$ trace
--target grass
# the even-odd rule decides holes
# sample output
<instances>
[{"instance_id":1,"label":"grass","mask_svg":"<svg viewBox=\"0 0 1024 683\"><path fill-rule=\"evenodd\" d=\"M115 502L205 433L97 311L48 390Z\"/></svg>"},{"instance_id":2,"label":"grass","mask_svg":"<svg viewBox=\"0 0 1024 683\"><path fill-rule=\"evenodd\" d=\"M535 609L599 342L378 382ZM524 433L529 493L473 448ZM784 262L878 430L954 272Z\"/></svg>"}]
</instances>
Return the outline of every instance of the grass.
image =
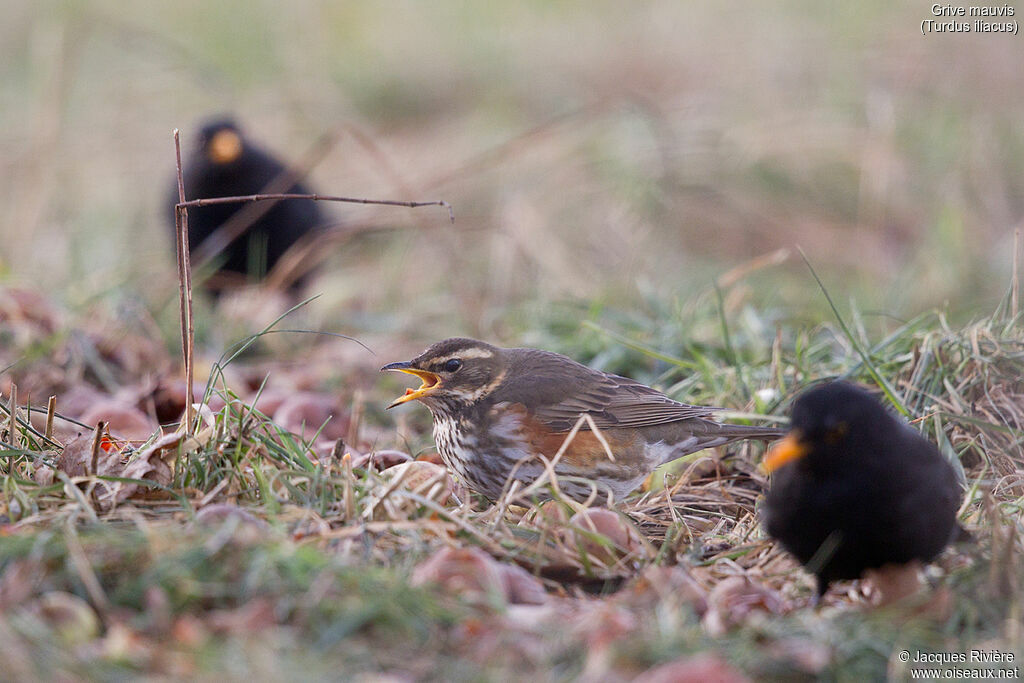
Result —
<instances>
[{"instance_id":1,"label":"grass","mask_svg":"<svg viewBox=\"0 0 1024 683\"><path fill-rule=\"evenodd\" d=\"M810 675L839 680L909 675L893 653L909 651L964 651L977 646L1019 652L1021 491L1024 339L1008 302L993 314L957 329L939 311L884 324L886 335L871 334L863 313L836 309L837 320L803 328L761 318L741 299L714 287L694 302L675 303L675 319L656 306L649 318L596 309L580 334L566 338L553 326L546 332L599 365L633 374L692 401L718 405L735 413L782 415L795 394L810 382L835 376L864 382L883 376L915 422L962 469L968 490L960 516L976 542L946 552L935 571L937 615L867 609L854 586L842 585L818 612L805 607L812 586L792 560L759 532L755 510L764 479L755 466L759 455L747 445L724 457L697 454L654 476L648 487L617 505L627 536L595 532L570 514L587 508L565 500L560 510L510 498L492 506L461 489L446 500L436 477L407 482L323 451L315 436L296 437L236 394L223 375L242 360L231 358L210 384L223 407L203 410L195 437L162 453L170 468L167 477L134 478L117 470L68 477L68 459L85 452L49 447L20 411L17 432L3 434L4 536L0 551L4 603L2 656L25 678L68 676L97 680L144 672L181 677L219 672L235 677L254 675L265 664L272 677L302 670L309 677L331 677L333 672L383 671L416 677L573 679L579 675L627 676L689 654L710 653L756 679ZM498 584L477 584L479 568L463 557L425 581L416 574L445 548L480 548L500 566L521 566L546 590L542 605L520 604ZM121 443L109 462L153 459L145 444ZM414 445L430 443L424 415L413 413L408 437ZM103 492L118 485L136 487L120 498ZM30 357L13 372L30 371L36 361Z\"/></svg>"},{"instance_id":2,"label":"grass","mask_svg":"<svg viewBox=\"0 0 1024 683\"><path fill-rule=\"evenodd\" d=\"M373 642L403 642L403 653L417 652L425 656L466 611L455 605L441 605L429 591L410 587L399 571L350 565L311 546L292 544L283 531L233 517L220 524L127 521L80 528L59 523L42 533L9 537L1 552L10 591L23 591L5 617L3 656L7 672L25 680L57 677L100 678L138 673L201 674L205 659L219 660L231 675L277 676L293 670L327 677L332 665L384 667L401 658L398 651L372 647ZM237 649L285 648L290 653L265 672L266 654L249 667L235 659ZM337 662L319 662L345 642L348 656ZM92 603L74 597L76 593L90 596ZM47 602L59 594L61 602Z\"/></svg>"},{"instance_id":3,"label":"grass","mask_svg":"<svg viewBox=\"0 0 1024 683\"><path fill-rule=\"evenodd\" d=\"M789 0L741 8L655 0L635 6L404 4L259 3L43 3L11 9L0 28L0 194L8 208L0 266L0 668L24 679L108 680L122 678L337 679L380 670L416 680L623 679L694 653L710 653L755 679L906 679L898 650L961 651L975 647L1015 650L1020 658L1024 359L1013 234L1021 216L1024 80L1011 39L917 35L920 8L871 1L843 7ZM719 406L731 420L783 419L795 394L815 381L840 376L872 385L961 468L967 493L960 517L977 542L949 550L931 572L941 604L931 616L868 610L856 584L841 585L818 612L805 608L812 584L758 529L755 511L763 484L756 446L687 458L617 505L607 538L587 525L577 506L486 505L422 463L399 477L365 464L366 452L428 454L434 448L425 409L382 410L404 387L375 369L455 333L560 351L598 368L635 377L685 401ZM193 439L161 441L183 410L175 279L164 200L173 168L172 129L190 146L198 120L229 108L268 147L295 161L328 132L338 136L308 180L323 194L451 202L458 221L432 208L329 207L347 226L309 290L322 296L300 309L264 292L222 303L197 300L197 377L209 378ZM45 440L45 399L57 395L56 434ZM93 438L98 419L109 420L114 442ZM19 395L13 430L8 410L14 383Z\"/></svg>"}]
</instances>

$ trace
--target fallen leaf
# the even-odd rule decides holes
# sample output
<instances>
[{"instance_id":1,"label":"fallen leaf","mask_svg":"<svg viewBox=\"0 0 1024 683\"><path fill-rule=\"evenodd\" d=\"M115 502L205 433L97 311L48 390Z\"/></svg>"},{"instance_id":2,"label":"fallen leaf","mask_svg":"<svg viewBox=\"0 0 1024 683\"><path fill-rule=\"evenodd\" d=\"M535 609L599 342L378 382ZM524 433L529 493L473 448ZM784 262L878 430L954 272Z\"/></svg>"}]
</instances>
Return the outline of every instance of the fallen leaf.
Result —
<instances>
[{"instance_id":1,"label":"fallen leaf","mask_svg":"<svg viewBox=\"0 0 1024 683\"><path fill-rule=\"evenodd\" d=\"M708 598L708 610L701 621L710 635L718 637L723 635L733 628L742 626L751 616L759 613L777 615L790 610L787 604L780 594L743 576L733 576L720 581L712 590Z\"/></svg>"},{"instance_id":2,"label":"fallen leaf","mask_svg":"<svg viewBox=\"0 0 1024 683\"><path fill-rule=\"evenodd\" d=\"M171 628L171 637L173 641L185 647L194 647L207 640L209 636L209 631L199 618L190 614L184 614L175 619Z\"/></svg>"},{"instance_id":3,"label":"fallen leaf","mask_svg":"<svg viewBox=\"0 0 1024 683\"><path fill-rule=\"evenodd\" d=\"M232 538L234 542L244 545L248 545L258 543L265 539L271 531L271 526L265 521L256 516L246 509L230 503L213 503L205 506L197 512L194 522L195 526L210 527L216 527L221 526L230 521L235 521L237 525Z\"/></svg>"},{"instance_id":4,"label":"fallen leaf","mask_svg":"<svg viewBox=\"0 0 1024 683\"><path fill-rule=\"evenodd\" d=\"M166 377L160 379L152 390L145 393L139 401L139 408L146 409L149 404L161 424L179 424L185 410L186 402L186 382L184 378L174 377ZM225 404L224 400L218 393L214 393L206 400L206 405L215 412L221 410ZM204 383L193 382L193 402L198 402L202 400L206 387Z\"/></svg>"},{"instance_id":5,"label":"fallen leaf","mask_svg":"<svg viewBox=\"0 0 1024 683\"><path fill-rule=\"evenodd\" d=\"M0 576L0 614L8 609L23 603L31 596L38 576L45 571L40 561L25 559L16 559L8 562Z\"/></svg>"},{"instance_id":6,"label":"fallen leaf","mask_svg":"<svg viewBox=\"0 0 1024 683\"><path fill-rule=\"evenodd\" d=\"M73 646L87 642L97 637L100 630L100 620L88 602L73 594L61 591L49 591L27 605L24 609L38 618L50 628L64 646Z\"/></svg>"},{"instance_id":7,"label":"fallen leaf","mask_svg":"<svg viewBox=\"0 0 1024 683\"><path fill-rule=\"evenodd\" d=\"M160 428L150 417L134 406L128 403L114 399L108 399L94 403L77 418L87 424L94 425L101 421L107 422L107 428L110 434L120 438L132 441L144 441L148 439Z\"/></svg>"},{"instance_id":8,"label":"fallen leaf","mask_svg":"<svg viewBox=\"0 0 1024 683\"><path fill-rule=\"evenodd\" d=\"M920 561L915 561L905 564L889 564L879 568L866 570L863 577L870 582L873 589L872 602L878 606L886 606L903 601L918 592L922 587L921 575L922 569Z\"/></svg>"},{"instance_id":9,"label":"fallen leaf","mask_svg":"<svg viewBox=\"0 0 1024 683\"><path fill-rule=\"evenodd\" d=\"M768 646L768 650L773 658L784 660L789 662L800 670L813 675L821 674L833 659L832 649L827 644L815 641L810 638L789 637L777 640Z\"/></svg>"},{"instance_id":10,"label":"fallen leaf","mask_svg":"<svg viewBox=\"0 0 1024 683\"><path fill-rule=\"evenodd\" d=\"M608 678L611 669L612 645L620 640L636 628L636 618L632 612L608 601L596 601L574 615L573 632L584 640L586 647L586 656L583 671L579 677L583 680L602 680Z\"/></svg>"},{"instance_id":11,"label":"fallen leaf","mask_svg":"<svg viewBox=\"0 0 1024 683\"><path fill-rule=\"evenodd\" d=\"M92 464L92 453L93 433L81 433L66 443L56 463L57 469L72 477L86 476L91 474L111 475L115 476L123 469L120 464L121 456L116 452L108 452L100 449L97 455L97 472L91 472Z\"/></svg>"},{"instance_id":12,"label":"fallen leaf","mask_svg":"<svg viewBox=\"0 0 1024 683\"><path fill-rule=\"evenodd\" d=\"M549 599L540 581L520 566L499 562L483 550L473 547L459 548L445 547L423 562L413 571L411 583L418 586L427 585L436 585L446 592L460 597L472 603L490 605L500 604L541 605Z\"/></svg>"},{"instance_id":13,"label":"fallen leaf","mask_svg":"<svg viewBox=\"0 0 1024 683\"><path fill-rule=\"evenodd\" d=\"M207 625L215 632L226 634L251 633L263 630L277 623L273 602L266 598L255 598L238 607L230 609L213 610L208 613L206 621Z\"/></svg>"},{"instance_id":14,"label":"fallen leaf","mask_svg":"<svg viewBox=\"0 0 1024 683\"><path fill-rule=\"evenodd\" d=\"M359 455L353 458L352 463L352 468L363 469L372 468L377 471L382 471L413 460L411 456L401 451L386 449Z\"/></svg>"},{"instance_id":15,"label":"fallen leaf","mask_svg":"<svg viewBox=\"0 0 1024 683\"><path fill-rule=\"evenodd\" d=\"M169 485L173 479L172 466L177 457L180 447L190 441L184 433L179 432L163 436L136 452L125 464L117 454L106 454L103 467L98 468L101 475L150 481L163 486ZM102 481L97 488L99 501L102 507L109 509L134 496L163 498L169 495L159 490L136 483L113 481Z\"/></svg>"},{"instance_id":16,"label":"fallen leaf","mask_svg":"<svg viewBox=\"0 0 1024 683\"><path fill-rule=\"evenodd\" d=\"M548 596L541 582L534 576L518 565L499 563L500 570L507 601L511 604L526 605L541 605L547 601Z\"/></svg>"},{"instance_id":17,"label":"fallen leaf","mask_svg":"<svg viewBox=\"0 0 1024 683\"><path fill-rule=\"evenodd\" d=\"M381 481L371 493L363 516L371 516L375 519L406 519L423 505L408 493L434 501L439 505L445 505L458 490L447 469L427 462L411 461L402 463L384 470L381 474ZM458 497L464 500L464 494Z\"/></svg>"},{"instance_id":18,"label":"fallen leaf","mask_svg":"<svg viewBox=\"0 0 1024 683\"><path fill-rule=\"evenodd\" d=\"M100 651L105 659L134 663L137 666L145 666L152 657L155 649L153 642L147 639L124 623L114 622L108 627L100 645Z\"/></svg>"},{"instance_id":19,"label":"fallen leaf","mask_svg":"<svg viewBox=\"0 0 1024 683\"><path fill-rule=\"evenodd\" d=\"M565 530L587 554L607 564L614 564L627 555L643 553L644 545L640 535L633 526L624 519L620 514L605 508L589 508L576 513L569 519L569 527Z\"/></svg>"},{"instance_id":20,"label":"fallen leaf","mask_svg":"<svg viewBox=\"0 0 1024 683\"><path fill-rule=\"evenodd\" d=\"M438 452L434 451L427 451L416 456L414 460L428 462L441 466L445 466L443 460Z\"/></svg>"},{"instance_id":21,"label":"fallen leaf","mask_svg":"<svg viewBox=\"0 0 1024 683\"><path fill-rule=\"evenodd\" d=\"M0 323L13 326L24 325L32 327L27 334L27 341L31 342L38 338L53 334L61 326L61 320L57 311L43 294L37 291L22 287L5 286L0 291Z\"/></svg>"},{"instance_id":22,"label":"fallen leaf","mask_svg":"<svg viewBox=\"0 0 1024 683\"><path fill-rule=\"evenodd\" d=\"M537 505L531 506L519 521L519 526L527 526L540 529L563 529L569 522L571 509L561 502L554 500L546 500Z\"/></svg>"},{"instance_id":23,"label":"fallen leaf","mask_svg":"<svg viewBox=\"0 0 1024 683\"><path fill-rule=\"evenodd\" d=\"M652 566L647 567L625 588L619 594L631 607L653 609L667 605L689 605L698 616L703 616L708 608L708 591L682 566Z\"/></svg>"},{"instance_id":24,"label":"fallen leaf","mask_svg":"<svg viewBox=\"0 0 1024 683\"><path fill-rule=\"evenodd\" d=\"M434 585L446 593L457 596L471 604L497 606L507 604L506 582L499 565L490 555L476 547L453 548L444 547L415 568L412 574L410 583L415 586Z\"/></svg>"},{"instance_id":25,"label":"fallen leaf","mask_svg":"<svg viewBox=\"0 0 1024 683\"><path fill-rule=\"evenodd\" d=\"M750 679L714 654L700 654L676 660L649 669L635 678L632 683L750 683Z\"/></svg>"},{"instance_id":26,"label":"fallen leaf","mask_svg":"<svg viewBox=\"0 0 1024 683\"><path fill-rule=\"evenodd\" d=\"M32 462L32 480L42 487L50 486L54 482L56 469L51 465L39 460ZM57 454L51 451L46 451L44 455L54 456Z\"/></svg>"},{"instance_id":27,"label":"fallen leaf","mask_svg":"<svg viewBox=\"0 0 1024 683\"><path fill-rule=\"evenodd\" d=\"M267 416L273 415L287 399L291 392L281 389L263 387L261 392L257 386L256 391L246 398L246 402L250 405L251 408Z\"/></svg>"},{"instance_id":28,"label":"fallen leaf","mask_svg":"<svg viewBox=\"0 0 1024 683\"><path fill-rule=\"evenodd\" d=\"M301 392L288 395L275 410L272 417L273 422L281 428L305 438L310 438L319 431L321 437L332 440L345 437L349 420L348 415L344 412L336 395L313 392Z\"/></svg>"}]
</instances>

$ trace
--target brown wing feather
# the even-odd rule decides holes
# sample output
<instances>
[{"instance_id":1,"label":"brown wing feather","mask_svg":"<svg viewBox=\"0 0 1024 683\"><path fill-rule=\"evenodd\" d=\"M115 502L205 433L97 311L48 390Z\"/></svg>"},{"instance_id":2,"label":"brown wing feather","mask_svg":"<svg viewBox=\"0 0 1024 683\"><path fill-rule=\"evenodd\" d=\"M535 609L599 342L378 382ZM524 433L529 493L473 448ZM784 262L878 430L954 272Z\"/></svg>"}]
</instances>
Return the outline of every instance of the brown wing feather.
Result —
<instances>
[{"instance_id":1,"label":"brown wing feather","mask_svg":"<svg viewBox=\"0 0 1024 683\"><path fill-rule=\"evenodd\" d=\"M520 403L532 408L532 415L557 433L572 430L581 413L589 413L599 429L622 427L640 427L667 423L697 417L708 417L715 408L688 405L678 402L647 386L630 379L594 370L558 354L534 349L509 349L509 377L491 398L496 402Z\"/></svg>"}]
</instances>

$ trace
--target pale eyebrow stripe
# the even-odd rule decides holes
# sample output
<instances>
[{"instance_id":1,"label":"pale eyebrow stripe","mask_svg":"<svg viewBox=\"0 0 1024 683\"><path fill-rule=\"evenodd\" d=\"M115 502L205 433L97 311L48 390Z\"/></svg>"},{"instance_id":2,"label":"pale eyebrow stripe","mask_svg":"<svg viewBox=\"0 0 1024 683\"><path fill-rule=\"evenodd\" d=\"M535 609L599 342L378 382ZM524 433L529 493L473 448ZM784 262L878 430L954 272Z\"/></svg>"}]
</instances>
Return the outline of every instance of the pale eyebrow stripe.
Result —
<instances>
[{"instance_id":1,"label":"pale eyebrow stripe","mask_svg":"<svg viewBox=\"0 0 1024 683\"><path fill-rule=\"evenodd\" d=\"M431 364L441 364L452 359L466 359L489 358L494 357L494 352L487 349L470 348L462 351L447 355L433 360Z\"/></svg>"}]
</instances>

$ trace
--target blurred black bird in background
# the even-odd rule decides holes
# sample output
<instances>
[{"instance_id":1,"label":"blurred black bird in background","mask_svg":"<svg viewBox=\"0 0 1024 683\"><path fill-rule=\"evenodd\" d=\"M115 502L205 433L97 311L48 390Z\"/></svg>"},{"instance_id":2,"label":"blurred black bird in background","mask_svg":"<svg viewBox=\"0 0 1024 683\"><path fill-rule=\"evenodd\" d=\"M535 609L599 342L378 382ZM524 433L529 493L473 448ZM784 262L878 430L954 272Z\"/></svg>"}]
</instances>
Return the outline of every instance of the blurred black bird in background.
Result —
<instances>
[{"instance_id":1,"label":"blurred black bird in background","mask_svg":"<svg viewBox=\"0 0 1024 683\"><path fill-rule=\"evenodd\" d=\"M207 290L215 294L244 283L262 280L296 242L327 222L317 201L290 199L275 202L237 203L188 208L188 222L190 249L195 266L196 255L216 266L217 270L204 284ZM311 194L311 190L299 182L290 183L286 165L247 138L235 121L226 117L207 121L202 127L194 149L182 170L186 200L267 193ZM176 179L171 195L169 215L173 229L174 205L179 202ZM214 233L217 237L208 244L204 244Z\"/></svg>"},{"instance_id":2,"label":"blurred black bird in background","mask_svg":"<svg viewBox=\"0 0 1024 683\"><path fill-rule=\"evenodd\" d=\"M765 456L764 466L772 475L762 512L764 528L817 577L819 599L832 581L859 578L867 570L913 570L913 588L917 587L917 563L929 563L952 541L968 534L957 524L956 515L962 491L953 467L928 440L890 414L868 391L849 383L837 381L805 391L793 404L791 432ZM877 586L887 602L885 587ZM899 578L905 587L910 578Z\"/></svg>"}]
</instances>

